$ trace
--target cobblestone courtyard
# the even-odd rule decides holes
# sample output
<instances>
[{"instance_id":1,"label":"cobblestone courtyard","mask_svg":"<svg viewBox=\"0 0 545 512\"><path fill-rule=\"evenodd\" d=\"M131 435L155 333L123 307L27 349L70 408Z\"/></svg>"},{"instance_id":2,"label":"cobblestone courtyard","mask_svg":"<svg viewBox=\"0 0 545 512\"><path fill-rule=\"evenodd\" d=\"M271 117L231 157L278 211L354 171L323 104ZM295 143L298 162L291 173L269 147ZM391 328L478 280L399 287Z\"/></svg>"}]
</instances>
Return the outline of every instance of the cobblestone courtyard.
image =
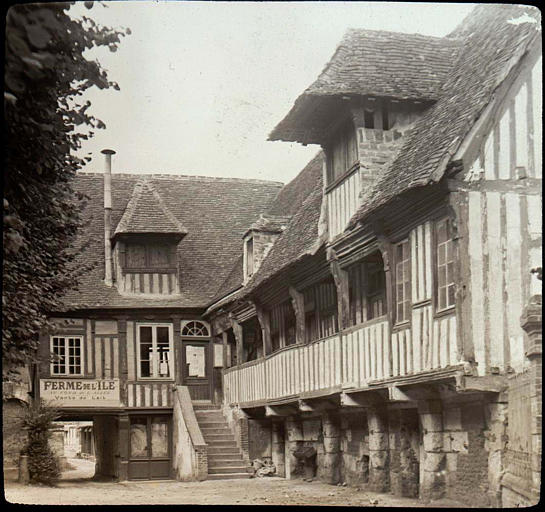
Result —
<instances>
[{"instance_id":1,"label":"cobblestone courtyard","mask_svg":"<svg viewBox=\"0 0 545 512\"><path fill-rule=\"evenodd\" d=\"M392 496L368 492L357 488L327 485L316 481L307 482L277 478L270 478L243 480L226 480L195 482L182 482L172 481L150 482L102 483L88 481L94 470L94 463L85 460L72 459L68 460L76 469L64 472L61 482L54 488L39 486L23 486L17 483L7 483L5 489L5 497L8 502L28 504L89 505L152 504L175 504L276 505L306 505L400 507L421 507L424 503L411 499L396 498ZM461 507L455 502L443 500L429 505L437 507Z\"/></svg>"}]
</instances>

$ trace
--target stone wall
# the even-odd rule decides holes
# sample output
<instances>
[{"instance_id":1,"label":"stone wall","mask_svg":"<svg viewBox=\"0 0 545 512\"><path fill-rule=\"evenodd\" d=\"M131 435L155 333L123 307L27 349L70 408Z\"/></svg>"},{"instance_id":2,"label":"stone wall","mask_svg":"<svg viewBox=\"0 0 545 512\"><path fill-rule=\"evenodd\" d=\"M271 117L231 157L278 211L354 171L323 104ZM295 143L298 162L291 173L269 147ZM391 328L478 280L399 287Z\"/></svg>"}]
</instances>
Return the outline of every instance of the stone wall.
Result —
<instances>
[{"instance_id":1,"label":"stone wall","mask_svg":"<svg viewBox=\"0 0 545 512\"><path fill-rule=\"evenodd\" d=\"M248 447L250 461L257 459L263 460L272 458L272 428L270 419L262 420L248 419Z\"/></svg>"}]
</instances>

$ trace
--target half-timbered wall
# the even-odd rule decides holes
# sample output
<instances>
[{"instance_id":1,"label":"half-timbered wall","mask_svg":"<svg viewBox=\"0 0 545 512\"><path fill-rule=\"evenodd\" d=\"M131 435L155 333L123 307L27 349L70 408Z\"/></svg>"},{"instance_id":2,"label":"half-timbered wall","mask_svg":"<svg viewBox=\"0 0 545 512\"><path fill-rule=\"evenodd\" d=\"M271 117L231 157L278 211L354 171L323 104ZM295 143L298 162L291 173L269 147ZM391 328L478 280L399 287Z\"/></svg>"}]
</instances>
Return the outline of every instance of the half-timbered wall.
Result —
<instances>
[{"instance_id":1,"label":"half-timbered wall","mask_svg":"<svg viewBox=\"0 0 545 512\"><path fill-rule=\"evenodd\" d=\"M466 303L468 322L467 330L473 343L479 374L506 370L510 367L519 372L524 364L523 332L520 326L520 315L530 296L541 293L541 282L530 274L530 270L541 265L542 228L541 223L542 210L541 195L542 159L541 107L542 89L541 62L541 57L515 85L505 99L497 117L484 139L479 154L465 178L465 182L457 185L462 218L458 222L467 225L467 236L461 239L464 257L470 260L468 280L469 292Z\"/></svg>"}]
</instances>

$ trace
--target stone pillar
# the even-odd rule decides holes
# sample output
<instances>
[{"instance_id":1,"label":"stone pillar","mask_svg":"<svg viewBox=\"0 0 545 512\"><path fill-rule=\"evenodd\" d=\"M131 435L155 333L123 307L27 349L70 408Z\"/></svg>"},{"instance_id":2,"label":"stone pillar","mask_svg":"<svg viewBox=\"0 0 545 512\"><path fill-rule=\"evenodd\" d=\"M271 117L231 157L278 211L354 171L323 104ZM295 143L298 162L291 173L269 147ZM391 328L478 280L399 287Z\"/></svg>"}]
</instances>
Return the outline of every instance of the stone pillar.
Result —
<instances>
[{"instance_id":1,"label":"stone pillar","mask_svg":"<svg viewBox=\"0 0 545 512\"><path fill-rule=\"evenodd\" d=\"M300 476L298 473L298 461L294 454L294 453L303 441L303 432L301 420L294 416L290 416L286 421L285 425L286 431L286 436L288 444L286 452L287 452L286 469L286 478L292 479Z\"/></svg>"},{"instance_id":2,"label":"stone pillar","mask_svg":"<svg viewBox=\"0 0 545 512\"><path fill-rule=\"evenodd\" d=\"M386 492L390 490L389 467L388 434L387 412L385 408L372 407L367 410L369 436L369 489L376 492Z\"/></svg>"},{"instance_id":3,"label":"stone pillar","mask_svg":"<svg viewBox=\"0 0 545 512\"><path fill-rule=\"evenodd\" d=\"M398 496L402 496L401 464L400 461L400 410L390 410L388 413L388 434L389 464L390 493Z\"/></svg>"},{"instance_id":4,"label":"stone pillar","mask_svg":"<svg viewBox=\"0 0 545 512\"><path fill-rule=\"evenodd\" d=\"M282 422L272 420L272 461L276 468L276 475L282 477L286 477L285 466L285 453L284 430L284 426Z\"/></svg>"},{"instance_id":5,"label":"stone pillar","mask_svg":"<svg viewBox=\"0 0 545 512\"><path fill-rule=\"evenodd\" d=\"M440 400L424 400L419 402L418 407L423 435L424 449L424 460L420 462L423 466L422 479L420 483L420 497L425 500L438 499L444 497L446 488L446 455L443 450L443 428L442 405Z\"/></svg>"},{"instance_id":6,"label":"stone pillar","mask_svg":"<svg viewBox=\"0 0 545 512\"><path fill-rule=\"evenodd\" d=\"M322 429L324 449L324 454L322 460L321 468L319 468L319 473L323 481L330 484L336 484L340 482L341 476L341 465L342 461L341 448L341 437L340 419L337 413L333 412L325 412L322 417Z\"/></svg>"},{"instance_id":7,"label":"stone pillar","mask_svg":"<svg viewBox=\"0 0 545 512\"><path fill-rule=\"evenodd\" d=\"M530 393L531 421L529 426L532 438L531 455L532 484L531 489L533 495L538 501L540 496L541 474L542 440L542 319L542 298L540 294L531 298L521 318L521 325L526 333L524 342L525 354L529 361L530 387Z\"/></svg>"}]
</instances>

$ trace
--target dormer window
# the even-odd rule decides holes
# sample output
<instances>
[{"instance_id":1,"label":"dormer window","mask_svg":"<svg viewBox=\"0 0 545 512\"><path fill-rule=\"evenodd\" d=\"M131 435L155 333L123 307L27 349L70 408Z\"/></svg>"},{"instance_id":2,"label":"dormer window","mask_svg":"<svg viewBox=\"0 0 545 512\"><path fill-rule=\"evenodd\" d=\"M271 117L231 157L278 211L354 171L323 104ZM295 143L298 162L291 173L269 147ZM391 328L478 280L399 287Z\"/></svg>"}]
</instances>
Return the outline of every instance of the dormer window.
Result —
<instances>
[{"instance_id":1,"label":"dormer window","mask_svg":"<svg viewBox=\"0 0 545 512\"><path fill-rule=\"evenodd\" d=\"M358 156L356 132L355 128L352 122L348 122L339 132L327 150L327 177L328 185L332 184L353 168L358 160Z\"/></svg>"}]
</instances>

